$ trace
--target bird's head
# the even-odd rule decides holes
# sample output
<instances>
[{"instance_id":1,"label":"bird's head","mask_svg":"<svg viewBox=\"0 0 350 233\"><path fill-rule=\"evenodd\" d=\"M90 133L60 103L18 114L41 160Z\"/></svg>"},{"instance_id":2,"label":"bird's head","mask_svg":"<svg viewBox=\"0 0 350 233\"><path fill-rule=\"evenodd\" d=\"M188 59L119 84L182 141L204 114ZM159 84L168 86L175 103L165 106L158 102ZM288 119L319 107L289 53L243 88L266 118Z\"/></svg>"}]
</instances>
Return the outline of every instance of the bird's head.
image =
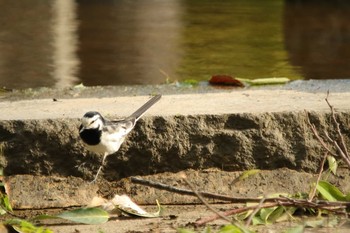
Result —
<instances>
[{"instance_id":1,"label":"bird's head","mask_svg":"<svg viewBox=\"0 0 350 233\"><path fill-rule=\"evenodd\" d=\"M85 113L85 114L81 120L81 124L79 130L81 132L85 129L97 129L102 130L103 125L104 123L104 119L100 113L93 111L92 111Z\"/></svg>"}]
</instances>

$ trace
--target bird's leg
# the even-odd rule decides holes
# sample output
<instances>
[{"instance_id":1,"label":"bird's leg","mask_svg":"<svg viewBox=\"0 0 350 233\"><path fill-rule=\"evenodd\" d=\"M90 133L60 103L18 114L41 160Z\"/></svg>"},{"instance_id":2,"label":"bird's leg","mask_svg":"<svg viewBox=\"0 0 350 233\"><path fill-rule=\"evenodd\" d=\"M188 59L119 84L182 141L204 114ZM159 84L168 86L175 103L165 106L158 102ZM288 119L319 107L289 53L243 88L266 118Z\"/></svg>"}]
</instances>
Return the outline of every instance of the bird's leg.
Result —
<instances>
[{"instance_id":1,"label":"bird's leg","mask_svg":"<svg viewBox=\"0 0 350 233\"><path fill-rule=\"evenodd\" d=\"M105 160L108 154L106 152L103 157L101 165L98 170L94 178L91 182L92 183L96 182L99 174L101 171L105 163Z\"/></svg>"}]
</instances>

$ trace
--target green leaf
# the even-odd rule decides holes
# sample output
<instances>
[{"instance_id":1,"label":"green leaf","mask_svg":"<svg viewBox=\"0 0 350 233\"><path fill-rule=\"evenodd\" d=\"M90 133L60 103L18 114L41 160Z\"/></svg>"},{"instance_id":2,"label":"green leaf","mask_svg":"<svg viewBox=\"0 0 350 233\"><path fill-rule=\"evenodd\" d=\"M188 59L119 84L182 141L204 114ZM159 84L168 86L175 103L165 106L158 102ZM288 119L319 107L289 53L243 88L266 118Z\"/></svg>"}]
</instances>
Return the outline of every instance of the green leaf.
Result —
<instances>
[{"instance_id":1,"label":"green leaf","mask_svg":"<svg viewBox=\"0 0 350 233\"><path fill-rule=\"evenodd\" d=\"M36 221L50 219L57 219L60 217L49 215L48 215L42 214L44 215L39 215L34 217L31 219L29 220L32 221Z\"/></svg>"},{"instance_id":2,"label":"green leaf","mask_svg":"<svg viewBox=\"0 0 350 233\"><path fill-rule=\"evenodd\" d=\"M259 211L260 212L260 216L262 220L266 223L270 222L268 220L270 216L278 207L272 207L270 208L264 208Z\"/></svg>"},{"instance_id":3,"label":"green leaf","mask_svg":"<svg viewBox=\"0 0 350 233\"><path fill-rule=\"evenodd\" d=\"M336 171L337 171L338 164L336 160L333 156L327 156L327 160L330 171L335 175L336 175Z\"/></svg>"},{"instance_id":4,"label":"green leaf","mask_svg":"<svg viewBox=\"0 0 350 233\"><path fill-rule=\"evenodd\" d=\"M109 218L109 214L104 210L100 208L94 208L85 208L77 209L70 211L63 212L57 215L56 216L63 219L69 220L75 222L87 224L101 224L107 222Z\"/></svg>"},{"instance_id":5,"label":"green leaf","mask_svg":"<svg viewBox=\"0 0 350 233\"><path fill-rule=\"evenodd\" d=\"M303 233L305 228L305 226L301 225L294 227L286 230L286 231L283 232L285 233Z\"/></svg>"},{"instance_id":6,"label":"green leaf","mask_svg":"<svg viewBox=\"0 0 350 233\"><path fill-rule=\"evenodd\" d=\"M284 207L280 206L276 208L270 215L267 220L272 223L276 222L284 213L285 210Z\"/></svg>"},{"instance_id":7,"label":"green leaf","mask_svg":"<svg viewBox=\"0 0 350 233\"><path fill-rule=\"evenodd\" d=\"M308 227L314 228L327 227L333 228L337 226L339 223L339 222L338 218L334 217L328 217L326 218L322 218L314 220L310 220L305 222L305 226Z\"/></svg>"},{"instance_id":8,"label":"green leaf","mask_svg":"<svg viewBox=\"0 0 350 233\"><path fill-rule=\"evenodd\" d=\"M12 219L5 221L5 223L4 224L12 226L17 232L22 233L52 233L54 232L49 229L47 229L42 227L38 227L34 225L30 222L24 220L18 219Z\"/></svg>"},{"instance_id":9,"label":"green leaf","mask_svg":"<svg viewBox=\"0 0 350 233\"><path fill-rule=\"evenodd\" d=\"M274 221L277 222L287 221L294 218L293 217L294 212L299 208L295 207L288 207L290 208L281 207L284 208L284 211L282 215L277 219Z\"/></svg>"},{"instance_id":10,"label":"green leaf","mask_svg":"<svg viewBox=\"0 0 350 233\"><path fill-rule=\"evenodd\" d=\"M253 79L251 80L249 79L235 78L241 81L245 82L251 85L269 85L280 84L284 84L290 81L290 79L285 77L274 77L270 78L265 78Z\"/></svg>"},{"instance_id":11,"label":"green leaf","mask_svg":"<svg viewBox=\"0 0 350 233\"><path fill-rule=\"evenodd\" d=\"M305 222L305 226L313 228L318 228L323 226L324 224L324 219L318 219L316 220L310 220Z\"/></svg>"},{"instance_id":12,"label":"green leaf","mask_svg":"<svg viewBox=\"0 0 350 233\"><path fill-rule=\"evenodd\" d=\"M250 169L252 170L248 170L243 172L242 173L239 177L239 180L243 180L249 178L249 177L254 175L260 172L260 170L258 169Z\"/></svg>"},{"instance_id":13,"label":"green leaf","mask_svg":"<svg viewBox=\"0 0 350 233\"><path fill-rule=\"evenodd\" d=\"M266 223L262 220L260 216L254 216L252 219L252 224L255 225L265 225Z\"/></svg>"},{"instance_id":14,"label":"green leaf","mask_svg":"<svg viewBox=\"0 0 350 233\"><path fill-rule=\"evenodd\" d=\"M188 229L182 228L178 228L177 227L176 232L181 233L194 233L196 232Z\"/></svg>"},{"instance_id":15,"label":"green leaf","mask_svg":"<svg viewBox=\"0 0 350 233\"><path fill-rule=\"evenodd\" d=\"M3 215L7 213L8 212L12 212L13 210L10 204L8 196L4 194L0 194L0 215Z\"/></svg>"},{"instance_id":16,"label":"green leaf","mask_svg":"<svg viewBox=\"0 0 350 233\"><path fill-rule=\"evenodd\" d=\"M6 209L7 210L11 212L13 211L13 210L10 204L9 198L6 194L3 198L3 202L4 206Z\"/></svg>"},{"instance_id":17,"label":"green leaf","mask_svg":"<svg viewBox=\"0 0 350 233\"><path fill-rule=\"evenodd\" d=\"M316 187L316 188L322 196L325 199L329 201L346 201L346 197L338 188L331 184L325 181L319 181L319 182Z\"/></svg>"},{"instance_id":18,"label":"green leaf","mask_svg":"<svg viewBox=\"0 0 350 233\"><path fill-rule=\"evenodd\" d=\"M219 233L243 233L243 232L239 227L229 224L231 225L226 225L220 228L218 232Z\"/></svg>"}]
</instances>

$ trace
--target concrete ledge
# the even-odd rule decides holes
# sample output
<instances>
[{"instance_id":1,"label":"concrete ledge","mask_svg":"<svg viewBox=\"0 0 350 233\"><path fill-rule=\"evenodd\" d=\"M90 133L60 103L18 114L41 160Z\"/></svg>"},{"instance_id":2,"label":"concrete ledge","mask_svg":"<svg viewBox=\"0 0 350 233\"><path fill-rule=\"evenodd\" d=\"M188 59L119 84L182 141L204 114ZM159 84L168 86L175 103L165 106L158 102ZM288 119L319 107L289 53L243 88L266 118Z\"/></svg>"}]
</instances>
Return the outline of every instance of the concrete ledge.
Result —
<instances>
[{"instance_id":1,"label":"concrete ledge","mask_svg":"<svg viewBox=\"0 0 350 233\"><path fill-rule=\"evenodd\" d=\"M229 172L255 168L271 170L281 168L287 168L300 171L314 172L318 170L320 160L323 155L322 148L314 137L306 122L307 116L321 130L328 130L331 135L335 135L324 93L310 93L282 90L246 90L223 93L166 95L139 122L118 153L108 157L99 191L106 196L115 191L106 181L112 182L135 175L148 175L166 172L174 173L188 169L200 170L214 168ZM21 174L55 176L64 178L74 176L90 181L100 164L100 159L86 151L78 137L79 118L88 110L96 110L107 116L114 117L127 116L147 100L147 96L125 97L62 99L55 101L51 99L40 99L13 101L0 101L0 107L4 110L0 117L0 129L1 153L0 162L6 176L15 176ZM349 147L350 93L331 93L329 99L339 112L338 116Z\"/></svg>"},{"instance_id":2,"label":"concrete ledge","mask_svg":"<svg viewBox=\"0 0 350 233\"><path fill-rule=\"evenodd\" d=\"M162 99L146 114L146 116L211 115L243 113L251 113L288 112L308 110L309 111L329 111L328 107L324 101L326 93L316 93L300 92L292 90L245 90L239 91L216 93L169 95L164 95ZM127 116L144 103L149 98L146 96L121 96L122 97L86 98L58 99L58 101L53 101L53 99L39 99L10 101L8 100L0 101L0 108L5 110L0 116L0 120L50 119L63 118L80 118L86 112L92 110L98 111L105 115L113 117L120 117ZM344 111L350 111L349 101L350 97L350 92L344 92L342 93L331 93L329 98L336 108Z\"/></svg>"},{"instance_id":3,"label":"concrete ledge","mask_svg":"<svg viewBox=\"0 0 350 233\"><path fill-rule=\"evenodd\" d=\"M325 94L314 94L291 91L242 91L229 93L192 94L165 96L141 119L120 150L114 155L109 156L104 177L111 181L133 175L145 175L160 172L176 172L187 168L202 169L214 167L230 171L255 168L272 169L283 167L313 172L317 171L320 154L320 145L314 138L306 122L307 114L318 128L332 131L333 125L330 120L328 107L324 100ZM67 99L57 103L47 99L10 102L6 101L0 103L2 109L6 109L6 114L2 114L2 119L0 126L0 137L3 153L0 162L5 169L5 175L23 174L67 176L71 175L89 179L100 164L100 159L93 156L85 150L78 136L79 119L74 118L83 115L87 110L95 109L106 115L113 116L127 116L149 98L145 96L123 97L97 99ZM346 136L349 132L347 127L349 120L348 101L350 93L335 93L328 98L336 108L342 111L338 116ZM85 162L84 166L77 167Z\"/></svg>"}]
</instances>

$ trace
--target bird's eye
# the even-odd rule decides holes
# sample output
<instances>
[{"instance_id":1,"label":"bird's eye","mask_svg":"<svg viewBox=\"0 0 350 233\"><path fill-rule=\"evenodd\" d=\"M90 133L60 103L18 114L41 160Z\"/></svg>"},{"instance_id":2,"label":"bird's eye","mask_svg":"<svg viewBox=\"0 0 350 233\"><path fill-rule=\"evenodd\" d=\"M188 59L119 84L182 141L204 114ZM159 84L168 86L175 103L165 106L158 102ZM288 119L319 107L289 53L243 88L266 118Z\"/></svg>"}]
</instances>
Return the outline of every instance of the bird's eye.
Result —
<instances>
[{"instance_id":1,"label":"bird's eye","mask_svg":"<svg viewBox=\"0 0 350 233\"><path fill-rule=\"evenodd\" d=\"M91 125L97 120L92 120L94 121L91 121L90 125Z\"/></svg>"}]
</instances>

